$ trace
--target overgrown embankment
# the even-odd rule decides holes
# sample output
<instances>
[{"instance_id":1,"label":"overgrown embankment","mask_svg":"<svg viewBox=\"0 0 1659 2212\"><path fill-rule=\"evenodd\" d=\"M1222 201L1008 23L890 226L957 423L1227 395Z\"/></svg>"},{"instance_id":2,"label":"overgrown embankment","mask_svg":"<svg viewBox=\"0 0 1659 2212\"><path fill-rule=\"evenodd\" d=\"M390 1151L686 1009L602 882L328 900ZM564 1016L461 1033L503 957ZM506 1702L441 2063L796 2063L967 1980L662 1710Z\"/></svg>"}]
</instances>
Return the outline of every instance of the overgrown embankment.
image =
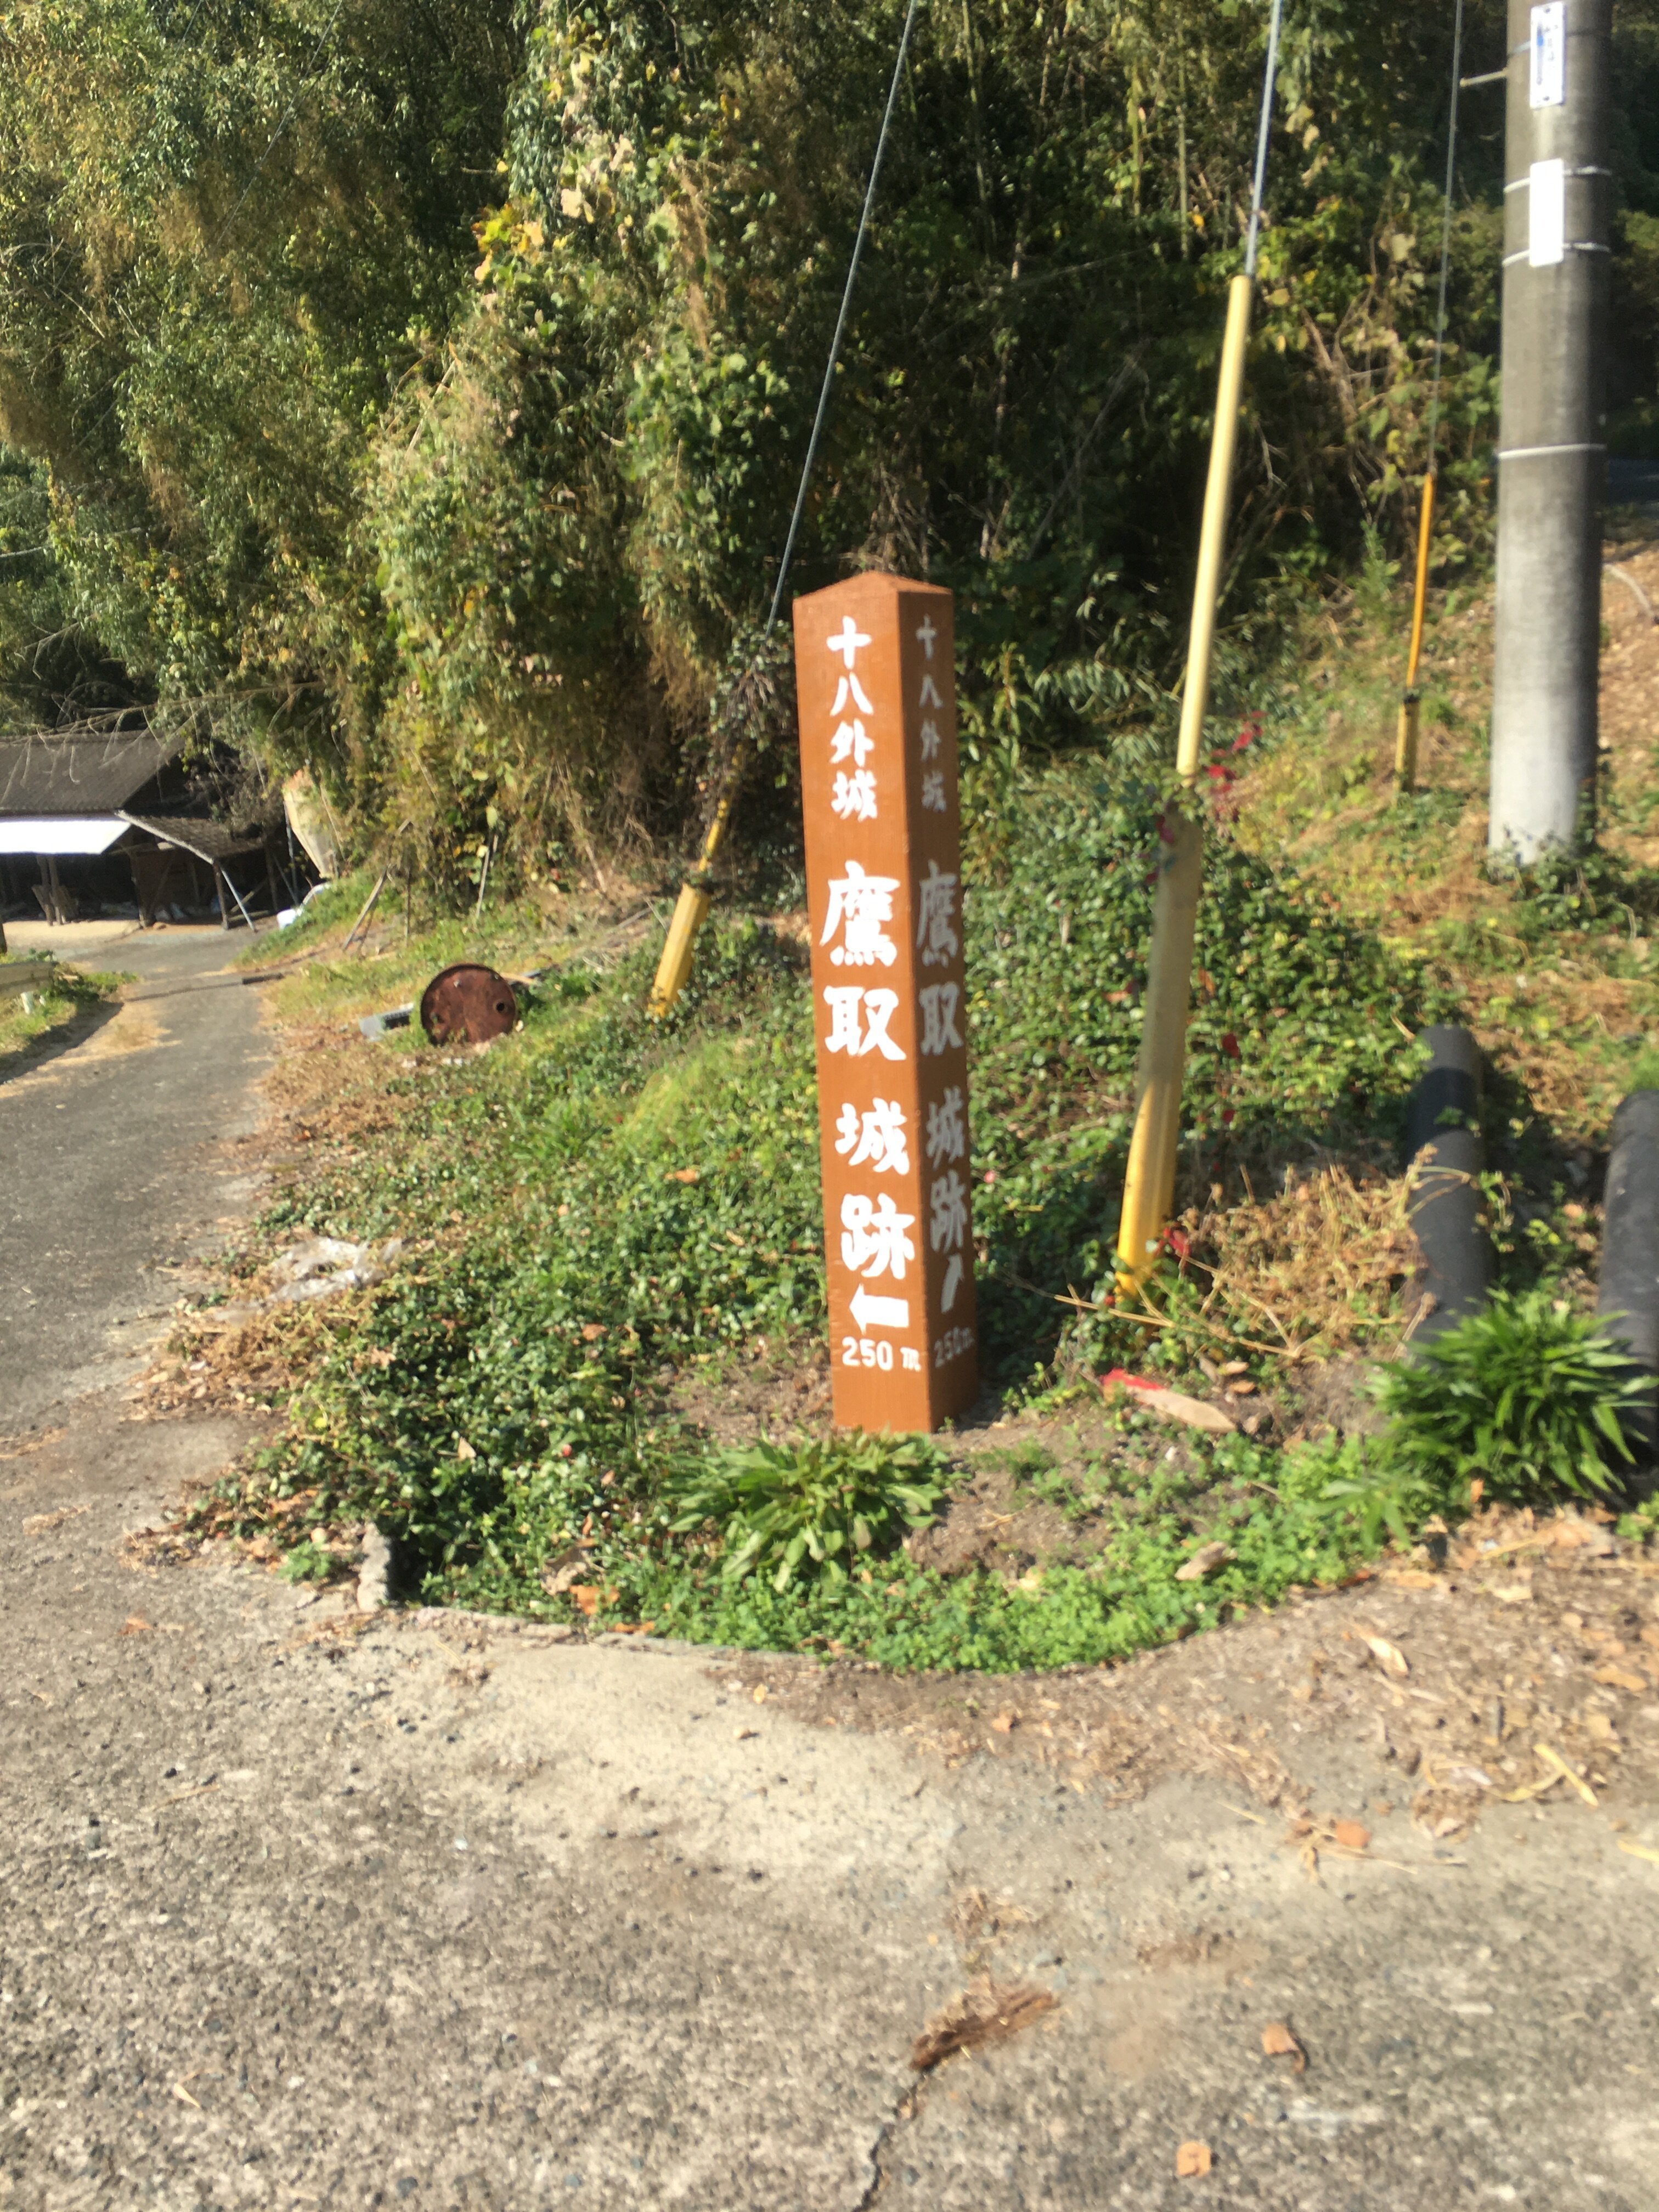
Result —
<instances>
[{"instance_id":1,"label":"overgrown embankment","mask_svg":"<svg viewBox=\"0 0 1659 2212\"><path fill-rule=\"evenodd\" d=\"M975 1420L887 1479L943 1489L936 1518L899 1548L892 1521L860 1552L856 1482L838 1504L801 1457L769 1476L743 1448L828 1427L822 1241L805 956L798 915L732 914L710 934L689 998L660 1030L641 1012L663 919L641 899L603 930L574 905L563 921L515 913L408 939L392 916L368 961L318 954L279 993L291 1040L296 1166L243 1273L296 1233L409 1240L380 1287L198 1337L210 1366L289 1404L286 1433L209 1516L325 1573L368 1518L400 1540L408 1580L422 1595L763 1644L860 1650L895 1664L1012 1668L1116 1656L1301 1583L1340 1579L1385 1537L1384 1492L1413 1523L1457 1493L1360 1461L1376 1427L1358 1356L1394 1347L1413 1263L1398 1130L1424 1020L1475 1013L1493 1054L1488 1204L1507 1286L1553 1285L1525 1327L1564 1329L1586 1297L1595 1237L1595 1147L1659 1010L1645 932L1659 898L1636 853L1528 884L1492 884L1478 869L1480 698L1468 693L1483 604L1440 610L1429 765L1436 787L1402 810L1387 796L1388 601L1350 611L1339 649L1267 699L1267 732L1222 757L1198 956L1176 1227L1143 1312L1127 1316L1107 1295L1136 1049L1159 814L1153 790L1081 765L1017 777L1000 766L970 794L966 917L973 1066L974 1200L988 1397ZM519 1034L478 1054L429 1050L414 1030L370 1046L341 1017L416 994L420 978L462 953L547 969ZM1115 1364L1170 1378L1230 1413L1232 1434L1194 1437L1103 1400L1097 1377ZM1514 1002L1578 1007L1575 1019L1504 1022L1492 1000L1505 968ZM338 936L362 895L343 885L306 927L315 948ZM1634 808L1646 761L1626 750L1610 769L1610 809ZM816 1512L842 1549L787 1551ZM724 1571L763 1522L766 1571ZM1630 1028L1614 1037L1597 1009L1616 991ZM1214 1564L1195 1579L1177 1573L1206 1544Z\"/></svg>"},{"instance_id":2,"label":"overgrown embankment","mask_svg":"<svg viewBox=\"0 0 1659 2212\"><path fill-rule=\"evenodd\" d=\"M1101 1303L1126 1143L1158 830L1157 802L1079 771L1033 778L1001 810L966 907L974 1065L975 1205L986 1376L1006 1407L1078 1399L1063 1450L981 1433L972 1442L1056 1528L1043 1559L1012 1578L988 1553L951 1573L901 1553L858 1565L848 1581L726 1582L708 1532L671 1532L679 1481L728 1382L775 1433L790 1426L799 1370L822 1371L824 1318L811 1030L804 953L793 931L758 917L732 919L711 937L689 999L660 1031L641 1016L652 943L608 963L577 953L545 976L520 1035L477 1056L389 1045L351 1048L378 1067L379 1133L273 1210L266 1231L411 1239L410 1255L338 1330L306 1322L327 1346L294 1402L290 1429L227 1512L246 1528L276 1515L290 1534L372 1518L399 1538L426 1595L625 1619L738 1641L834 1644L908 1664L1022 1665L1113 1656L1293 1583L1340 1576L1358 1540L1320 1498L1328 1465L1285 1458L1299 1374L1322 1349L1389 1328L1389 1286L1379 1282L1368 1315L1288 1305L1270 1325L1231 1282L1203 1296L1195 1251L1158 1343ZM1276 1189L1291 1162L1384 1160L1415 1061L1409 1035L1443 994L1304 881L1248 854L1218 836L1201 927L1185 1176L1206 1193ZM1196 1440L1175 1453L1142 1413L1108 1419L1091 1377L1113 1359L1229 1370L1262 1413L1257 1435ZM363 985L349 964L330 988L317 972L289 988L298 1013ZM1198 1540L1224 1543L1237 1557L1206 1583L1174 1579Z\"/></svg>"}]
</instances>

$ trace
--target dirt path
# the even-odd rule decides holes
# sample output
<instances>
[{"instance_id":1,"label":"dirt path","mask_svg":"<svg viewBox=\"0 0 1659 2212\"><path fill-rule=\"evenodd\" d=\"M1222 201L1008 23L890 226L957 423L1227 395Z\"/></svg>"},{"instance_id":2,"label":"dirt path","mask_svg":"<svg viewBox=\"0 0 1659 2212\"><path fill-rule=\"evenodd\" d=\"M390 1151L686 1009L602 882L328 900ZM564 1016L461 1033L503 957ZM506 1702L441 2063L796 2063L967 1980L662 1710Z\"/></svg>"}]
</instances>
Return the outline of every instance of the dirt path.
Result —
<instances>
[{"instance_id":1,"label":"dirt path","mask_svg":"<svg viewBox=\"0 0 1659 2212\"><path fill-rule=\"evenodd\" d=\"M221 1141L246 1122L258 1041L242 1022L251 992L155 1002L177 1040L129 1056L149 1088L149 1176L102 1137L125 1097L100 1062L0 1105L0 1142L51 1144L59 1096L92 1148L81 1172L8 1182L13 1252L58 1239L69 1342L49 1395L96 1384L0 1451L0 2205L8 2212L212 2207L687 2208L689 2212L1207 2206L1334 2212L1520 2205L1547 2212L1659 2209L1659 1845L1644 1638L1657 1583L1592 1544L1468 1569L1456 1586L1371 1585L1224 1631L1111 1675L902 1685L858 1670L705 1655L424 1614L362 1618L230 1559L128 1539L257 1432L231 1419L138 1419L123 1384L133 1359L106 1316L156 1307L139 1273L187 1250L239 1203ZM926 2021L980 1974L1056 2000L1015 2036L916 2075L910 2051ZM1491 1807L1469 1832L1461 1767L1487 1758L1493 1787L1526 1786L1546 1731L1595 1790ZM3 1289L9 1348L44 1340L9 1258ZM1182 2144L1207 2146L1209 2174L1176 2178ZM211 1101L202 1090L234 1050L244 1071ZM1284 2027L1295 2047L1266 2056L1262 2032ZM1406 1655L1404 1677L1379 1659L1370 1637Z\"/></svg>"}]
</instances>

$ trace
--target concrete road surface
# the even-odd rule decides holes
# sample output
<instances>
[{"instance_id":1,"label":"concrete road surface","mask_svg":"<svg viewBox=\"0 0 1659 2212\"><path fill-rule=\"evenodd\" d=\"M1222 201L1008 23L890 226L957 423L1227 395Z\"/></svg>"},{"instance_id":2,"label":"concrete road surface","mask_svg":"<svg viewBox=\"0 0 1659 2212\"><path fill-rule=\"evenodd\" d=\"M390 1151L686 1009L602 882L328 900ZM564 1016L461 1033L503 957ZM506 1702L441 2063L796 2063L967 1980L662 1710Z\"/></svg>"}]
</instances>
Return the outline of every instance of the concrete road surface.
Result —
<instances>
[{"instance_id":1,"label":"concrete road surface","mask_svg":"<svg viewBox=\"0 0 1659 2212\"><path fill-rule=\"evenodd\" d=\"M29 926L64 956L134 974L119 1008L84 1018L43 1043L0 1089L0 1431L39 1422L52 1407L137 1364L178 1296L178 1271L220 1242L220 1222L246 1210L253 1188L236 1149L255 1126L253 1084L268 1055L260 1025L259 990L227 964L246 935L209 927L131 933L93 947L64 943L82 924L53 933L44 924Z\"/></svg>"},{"instance_id":2,"label":"concrete road surface","mask_svg":"<svg viewBox=\"0 0 1659 2212\"><path fill-rule=\"evenodd\" d=\"M255 994L217 989L148 1002L158 1036L118 1056L88 1046L0 1095L6 1456L0 1460L0 2205L6 2212L268 2208L684 2208L686 2212L1000 2212L1201 2206L1291 2212L1652 2212L1659 2192L1659 1864L1618 1850L1603 1808L1504 1806L1452 1848L1374 1808L1388 1779L1371 1746L1329 1732L1299 1750L1310 1797L1370 1811L1372 1858L1324 1863L1318 1882L1243 1789L1178 1772L1123 1806L1016 1756L949 1765L892 1726L872 1732L797 1718L709 1656L424 1615L358 1619L215 1552L167 1565L129 1536L246 1440L227 1420L138 1420L123 1388L138 1336L167 1305L166 1266L202 1248L246 1195L234 1143L256 1112ZM977 1972L1056 2000L1012 2039L916 2075L912 2039ZM1254 1625L1171 1655L1169 1697L1229 1711ZM147 988L203 980L222 947L160 940L129 955ZM1284 2024L1305 2057L1264 2055L1262 2029ZM1182 2145L1204 2145L1209 2172L1177 2175Z\"/></svg>"}]
</instances>

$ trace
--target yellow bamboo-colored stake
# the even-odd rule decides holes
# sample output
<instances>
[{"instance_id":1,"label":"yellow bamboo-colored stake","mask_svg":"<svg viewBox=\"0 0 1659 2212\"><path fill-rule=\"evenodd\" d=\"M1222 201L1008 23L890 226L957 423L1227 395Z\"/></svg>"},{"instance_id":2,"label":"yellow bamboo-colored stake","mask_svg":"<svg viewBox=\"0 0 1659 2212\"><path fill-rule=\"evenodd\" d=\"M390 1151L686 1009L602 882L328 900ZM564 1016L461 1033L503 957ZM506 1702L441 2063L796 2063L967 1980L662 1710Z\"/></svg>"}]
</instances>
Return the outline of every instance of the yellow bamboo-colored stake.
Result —
<instances>
[{"instance_id":1,"label":"yellow bamboo-colored stake","mask_svg":"<svg viewBox=\"0 0 1659 2212\"><path fill-rule=\"evenodd\" d=\"M1431 468L1424 478L1419 533L1413 617L1406 681L1399 712L1395 769L1398 795L1407 796L1415 789L1418 760L1420 693L1416 686L1424 629L1437 475Z\"/></svg>"},{"instance_id":2,"label":"yellow bamboo-colored stake","mask_svg":"<svg viewBox=\"0 0 1659 2212\"><path fill-rule=\"evenodd\" d=\"M1132 1289L1155 1267L1173 1195L1197 909L1202 886L1202 830L1195 818L1173 809L1164 823L1137 1084L1137 1100L1117 1244L1117 1271L1121 1285Z\"/></svg>"},{"instance_id":3,"label":"yellow bamboo-colored stake","mask_svg":"<svg viewBox=\"0 0 1659 2212\"><path fill-rule=\"evenodd\" d=\"M1119 1287L1133 1291L1154 1268L1173 1200L1197 907L1202 887L1202 831L1195 817L1178 806L1171 808L1164 822L1137 1077L1136 1105L1116 1249ZM1187 790L1195 784L1209 690L1254 282L1242 274L1231 279L1195 582L1177 752L1177 771Z\"/></svg>"},{"instance_id":4,"label":"yellow bamboo-colored stake","mask_svg":"<svg viewBox=\"0 0 1659 2212\"><path fill-rule=\"evenodd\" d=\"M1254 291L1253 279L1240 274L1231 282L1194 598L1177 750L1177 769L1183 782L1190 787L1196 780L1203 727L1208 706L1213 643L1224 555L1231 481Z\"/></svg>"},{"instance_id":5,"label":"yellow bamboo-colored stake","mask_svg":"<svg viewBox=\"0 0 1659 2212\"><path fill-rule=\"evenodd\" d=\"M687 881L682 887L672 916L647 1006L648 1017L656 1020L665 1016L676 1002L689 979L696 939L711 903L708 893Z\"/></svg>"},{"instance_id":6,"label":"yellow bamboo-colored stake","mask_svg":"<svg viewBox=\"0 0 1659 2212\"><path fill-rule=\"evenodd\" d=\"M739 746L731 763L701 853L696 873L682 886L647 1007L648 1018L660 1020L672 1009L690 977L697 935L712 902L707 877L719 850L734 807L746 762L746 746Z\"/></svg>"}]
</instances>

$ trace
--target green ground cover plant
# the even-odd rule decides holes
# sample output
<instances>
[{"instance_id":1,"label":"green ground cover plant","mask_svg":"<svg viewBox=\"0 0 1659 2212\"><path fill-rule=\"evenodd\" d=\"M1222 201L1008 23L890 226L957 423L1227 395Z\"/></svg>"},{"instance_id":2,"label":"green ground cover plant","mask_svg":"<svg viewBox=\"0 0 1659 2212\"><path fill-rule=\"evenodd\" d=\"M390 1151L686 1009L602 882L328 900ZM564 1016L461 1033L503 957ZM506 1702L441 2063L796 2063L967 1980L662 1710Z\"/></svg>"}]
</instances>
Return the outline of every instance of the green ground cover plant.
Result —
<instances>
[{"instance_id":1,"label":"green ground cover plant","mask_svg":"<svg viewBox=\"0 0 1659 2212\"><path fill-rule=\"evenodd\" d=\"M947 1488L947 1464L939 1449L922 1437L858 1435L812 1437L709 1452L669 1473L663 1487L676 1516L668 1525L672 1535L714 1529L724 1580L739 1583L753 1572L769 1576L772 1589L781 1594L794 1579L809 1580L817 1573L831 1587L842 1586L866 1554L889 1550L903 1534L931 1519Z\"/></svg>"},{"instance_id":2,"label":"green ground cover plant","mask_svg":"<svg viewBox=\"0 0 1659 2212\"><path fill-rule=\"evenodd\" d=\"M76 1018L107 1003L131 977L122 972L84 971L64 967L46 988L29 993L30 1007L24 1009L21 993L11 993L0 997L0 1056L18 1052Z\"/></svg>"},{"instance_id":3,"label":"green ground cover plant","mask_svg":"<svg viewBox=\"0 0 1659 2212\"><path fill-rule=\"evenodd\" d=\"M1480 1496L1504 1504L1539 1506L1569 1499L1603 1499L1633 1457L1622 1419L1651 1395L1651 1382L1631 1372L1626 1353L1549 1281L1517 1292L1496 1289L1488 1305L1449 1329L1414 1360L1377 1370L1372 1387L1389 1424L1376 1446L1354 1445L1355 1471L1334 1477L1328 1496L1357 1504L1368 1541L1384 1529L1403 1542L1431 1515L1463 1517Z\"/></svg>"}]
</instances>

